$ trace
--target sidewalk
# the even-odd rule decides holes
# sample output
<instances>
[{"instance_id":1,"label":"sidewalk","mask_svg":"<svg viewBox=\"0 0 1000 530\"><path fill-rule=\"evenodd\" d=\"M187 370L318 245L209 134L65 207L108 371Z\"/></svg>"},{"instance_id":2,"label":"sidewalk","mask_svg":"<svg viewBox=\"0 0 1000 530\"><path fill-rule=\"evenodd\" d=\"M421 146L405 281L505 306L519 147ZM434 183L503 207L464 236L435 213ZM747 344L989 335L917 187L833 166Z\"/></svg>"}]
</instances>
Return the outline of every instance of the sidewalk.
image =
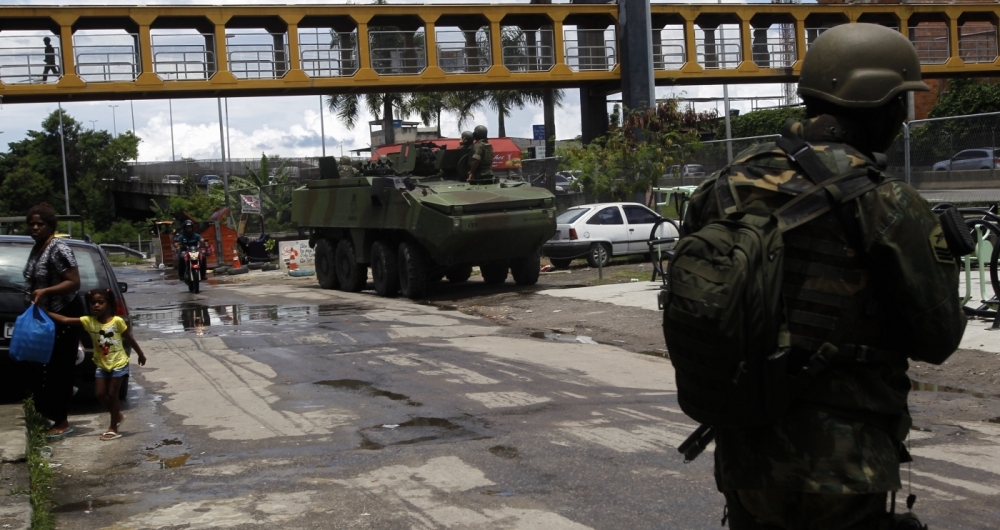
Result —
<instances>
[{"instance_id":1,"label":"sidewalk","mask_svg":"<svg viewBox=\"0 0 1000 530\"><path fill-rule=\"evenodd\" d=\"M579 300L601 302L656 311L658 311L657 298L661 283L657 282L640 281L631 283L613 284L589 287L545 290L538 293L550 296L570 298ZM993 353L1000 353L1000 331L989 331L992 322L980 320L970 320L959 348L963 349L978 350ZM978 284L974 281L975 288L978 295ZM964 276L961 290L964 294ZM973 301L969 305L976 305Z\"/></svg>"},{"instance_id":2,"label":"sidewalk","mask_svg":"<svg viewBox=\"0 0 1000 530\"><path fill-rule=\"evenodd\" d=\"M30 486L29 472L26 460L27 446L27 433L24 422L22 404L5 404L0 406L0 527L26 530L30 528L32 510L27 492Z\"/></svg>"}]
</instances>

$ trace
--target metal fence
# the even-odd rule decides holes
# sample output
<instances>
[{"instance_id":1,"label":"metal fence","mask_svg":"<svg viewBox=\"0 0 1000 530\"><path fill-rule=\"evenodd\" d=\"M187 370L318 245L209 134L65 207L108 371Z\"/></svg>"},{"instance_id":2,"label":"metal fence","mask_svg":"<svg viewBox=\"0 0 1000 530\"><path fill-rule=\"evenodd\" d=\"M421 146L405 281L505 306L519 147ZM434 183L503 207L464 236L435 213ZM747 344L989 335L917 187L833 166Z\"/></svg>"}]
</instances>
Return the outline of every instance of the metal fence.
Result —
<instances>
[{"instance_id":1,"label":"metal fence","mask_svg":"<svg viewBox=\"0 0 1000 530\"><path fill-rule=\"evenodd\" d=\"M886 152L889 173L904 179L920 191L925 198L933 203L946 202L961 204L991 205L1000 203L1000 112L983 114L909 121ZM744 150L777 137L778 135L704 141L697 150L678 153L676 171L668 171L669 176L685 180L682 184L698 184L701 172L706 176L726 166L731 158L726 146L731 144L731 155L735 156Z\"/></svg>"},{"instance_id":2,"label":"metal fence","mask_svg":"<svg viewBox=\"0 0 1000 530\"><path fill-rule=\"evenodd\" d=\"M1000 201L1000 112L984 114L915 120L905 124L902 133L887 151L889 171L904 178L932 202L949 202L965 204L995 204Z\"/></svg>"},{"instance_id":3,"label":"metal fence","mask_svg":"<svg viewBox=\"0 0 1000 530\"><path fill-rule=\"evenodd\" d=\"M681 167L680 177L699 177L698 173L702 173L706 176L725 167L729 163L730 155L734 156L745 150L765 142L770 141L780 135L776 135L736 138L729 140L715 140L702 142L700 148L690 153L680 152L678 160L680 166L687 166L689 173L685 173ZM693 166L701 166L697 171L691 171Z\"/></svg>"},{"instance_id":4,"label":"metal fence","mask_svg":"<svg viewBox=\"0 0 1000 530\"><path fill-rule=\"evenodd\" d=\"M212 160L185 160L129 163L126 179L133 181L159 183L170 174L185 178L189 178L198 184L203 176L214 175L221 177L226 174L238 177L247 177L251 171L258 172L261 168L261 158L248 159ZM275 172L279 167L286 172L289 180L296 182L319 178L319 166L318 157L283 158L268 157L269 174ZM360 162L362 158L353 159Z\"/></svg>"}]
</instances>

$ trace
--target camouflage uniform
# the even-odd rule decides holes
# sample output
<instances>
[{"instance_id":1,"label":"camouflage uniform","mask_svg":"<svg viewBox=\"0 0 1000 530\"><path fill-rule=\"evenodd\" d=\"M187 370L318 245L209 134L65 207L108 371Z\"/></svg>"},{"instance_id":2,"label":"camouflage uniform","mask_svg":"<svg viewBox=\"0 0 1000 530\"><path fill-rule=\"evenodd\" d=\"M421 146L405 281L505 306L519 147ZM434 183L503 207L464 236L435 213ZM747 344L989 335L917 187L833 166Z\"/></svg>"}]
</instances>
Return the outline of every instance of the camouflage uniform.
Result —
<instances>
[{"instance_id":1,"label":"camouflage uniform","mask_svg":"<svg viewBox=\"0 0 1000 530\"><path fill-rule=\"evenodd\" d=\"M906 402L910 387L907 358L941 364L958 346L966 323L958 298L958 267L940 236L940 223L917 192L907 184L891 178L857 199L855 227L846 227L834 211L785 233L785 293L794 357L803 364L836 327L842 344L858 344L900 353L895 363L857 362L833 364L815 375L790 412L776 425L747 428L716 428L715 472L718 489L726 494L735 528L770 528L754 524L738 525L751 510L759 521L783 528L842 529L884 510L886 492L900 489L899 462L910 460L903 443L911 424ZM742 205L760 200L772 210L814 185L792 165L784 151L770 142L739 153L729 168L730 182ZM872 158L844 142L851 135L835 117L825 115L810 120L786 123L786 130L812 144L821 160L837 175L851 167L880 166ZM682 230L691 234L719 216L714 188L717 174L701 185L692 197Z\"/></svg>"},{"instance_id":2,"label":"camouflage uniform","mask_svg":"<svg viewBox=\"0 0 1000 530\"><path fill-rule=\"evenodd\" d=\"M341 178L350 178L359 176L359 171L351 165L351 161L349 157L343 156L345 157L341 157L340 162L338 165L338 173Z\"/></svg>"},{"instance_id":3,"label":"camouflage uniform","mask_svg":"<svg viewBox=\"0 0 1000 530\"><path fill-rule=\"evenodd\" d=\"M472 176L472 181L485 180L493 180L492 164L494 157L492 145L486 139L482 139L475 142L472 146L472 160L479 160L479 165L476 172Z\"/></svg>"}]
</instances>

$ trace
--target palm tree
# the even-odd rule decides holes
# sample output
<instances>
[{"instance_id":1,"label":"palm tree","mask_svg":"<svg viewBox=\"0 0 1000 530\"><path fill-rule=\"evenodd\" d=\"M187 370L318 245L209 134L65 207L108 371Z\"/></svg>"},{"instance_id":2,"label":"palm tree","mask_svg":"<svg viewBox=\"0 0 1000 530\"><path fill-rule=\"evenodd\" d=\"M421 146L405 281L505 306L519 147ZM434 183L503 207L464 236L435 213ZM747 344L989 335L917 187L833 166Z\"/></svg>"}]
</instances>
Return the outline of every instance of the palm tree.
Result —
<instances>
[{"instance_id":1,"label":"palm tree","mask_svg":"<svg viewBox=\"0 0 1000 530\"><path fill-rule=\"evenodd\" d=\"M441 137L441 117L442 113L451 109L451 93L443 92L423 92L419 93L408 94L404 101L403 110L402 114L407 115L414 113L419 114L421 120L425 126L430 126L432 122L436 125L437 137Z\"/></svg>"},{"instance_id":2,"label":"palm tree","mask_svg":"<svg viewBox=\"0 0 1000 530\"><path fill-rule=\"evenodd\" d=\"M468 91L451 93L449 105L458 115L459 120L458 124L461 129L473 116L473 111L477 109L493 111L497 113L498 121L497 137L506 137L505 119L511 116L511 111L523 109L527 104L544 104L544 90L496 90L491 91L474 92ZM562 91L554 91L553 106L561 106L562 98Z\"/></svg>"},{"instance_id":3,"label":"palm tree","mask_svg":"<svg viewBox=\"0 0 1000 530\"><path fill-rule=\"evenodd\" d=\"M407 107L407 98L405 94L395 93L363 94L363 104L368 111L375 119L383 121L384 143L389 144L395 143L393 122L395 109L402 119L406 113ZM326 97L329 110L340 118L348 129L353 129L356 125L361 113L362 95L356 94L337 94Z\"/></svg>"}]
</instances>

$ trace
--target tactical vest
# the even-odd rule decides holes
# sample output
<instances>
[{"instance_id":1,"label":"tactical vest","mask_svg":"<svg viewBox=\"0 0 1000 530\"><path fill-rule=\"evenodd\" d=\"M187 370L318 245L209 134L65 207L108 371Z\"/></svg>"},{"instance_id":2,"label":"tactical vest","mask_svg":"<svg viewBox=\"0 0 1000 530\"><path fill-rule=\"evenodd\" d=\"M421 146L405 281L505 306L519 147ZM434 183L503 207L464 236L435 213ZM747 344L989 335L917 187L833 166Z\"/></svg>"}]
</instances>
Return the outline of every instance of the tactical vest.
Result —
<instances>
[{"instance_id":1,"label":"tactical vest","mask_svg":"<svg viewBox=\"0 0 1000 530\"><path fill-rule=\"evenodd\" d=\"M839 167L836 175L801 138L789 135L776 140L786 157L809 178L795 185L800 190L770 214L783 236L775 236L758 204L748 210L730 179L728 167L721 171L714 185L719 219L679 242L669 275L670 301L664 309L664 331L677 373L678 399L684 410L697 421L718 425L748 425L772 423L782 416L789 399L797 399L819 385L818 400L831 409L868 410L867 395L855 396L824 395L838 385L812 378L836 364L904 361L905 356L870 345L879 337L855 329L869 301L868 270L859 249L866 248L860 234L854 199L882 184L886 177L873 165ZM733 162L752 168L752 157L775 150L774 145L753 151ZM837 147L823 149L835 159L849 160ZM899 399L893 399L885 414L899 413ZM899 432L879 417L873 423L885 423L886 431ZM773 268L780 277L764 272Z\"/></svg>"},{"instance_id":2,"label":"tactical vest","mask_svg":"<svg viewBox=\"0 0 1000 530\"><path fill-rule=\"evenodd\" d=\"M492 166L494 157L492 145L485 140L477 141L473 146L472 153L480 155L480 160L478 168L476 172L473 176L473 180L484 180L493 178Z\"/></svg>"}]
</instances>

